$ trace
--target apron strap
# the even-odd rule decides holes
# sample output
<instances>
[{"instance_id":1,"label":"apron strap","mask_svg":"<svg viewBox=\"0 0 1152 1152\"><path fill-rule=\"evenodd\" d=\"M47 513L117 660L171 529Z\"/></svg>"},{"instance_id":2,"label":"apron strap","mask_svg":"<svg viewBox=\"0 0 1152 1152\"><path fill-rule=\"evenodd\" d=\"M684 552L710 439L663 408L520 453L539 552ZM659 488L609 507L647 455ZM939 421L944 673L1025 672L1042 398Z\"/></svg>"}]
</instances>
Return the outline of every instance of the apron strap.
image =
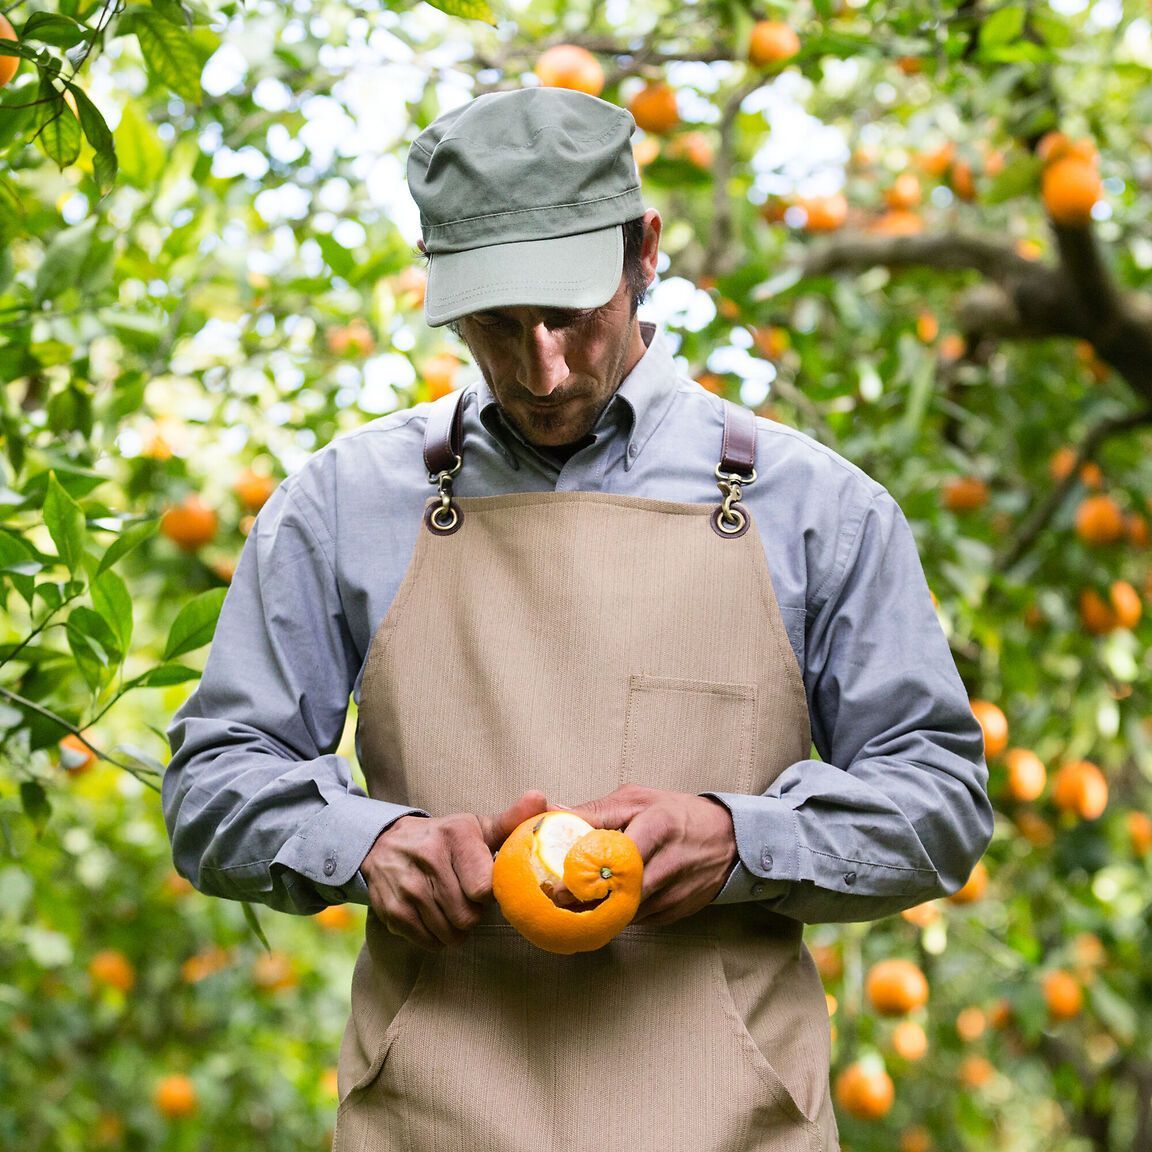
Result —
<instances>
[{"instance_id":1,"label":"apron strap","mask_svg":"<svg viewBox=\"0 0 1152 1152\"><path fill-rule=\"evenodd\" d=\"M743 485L751 484L756 478L757 425L755 415L746 407L724 400L724 429L720 460L715 473L724 500L711 517L712 528L723 538L734 538L744 535L750 524L750 514L739 505Z\"/></svg>"},{"instance_id":2,"label":"apron strap","mask_svg":"<svg viewBox=\"0 0 1152 1152\"><path fill-rule=\"evenodd\" d=\"M462 467L462 425L464 401L468 389L444 396L431 405L426 426L423 453L430 483L436 485L440 503L429 502L424 516L425 524L436 535L447 535L457 531L461 523L461 514L458 506L452 500L452 480Z\"/></svg>"}]
</instances>

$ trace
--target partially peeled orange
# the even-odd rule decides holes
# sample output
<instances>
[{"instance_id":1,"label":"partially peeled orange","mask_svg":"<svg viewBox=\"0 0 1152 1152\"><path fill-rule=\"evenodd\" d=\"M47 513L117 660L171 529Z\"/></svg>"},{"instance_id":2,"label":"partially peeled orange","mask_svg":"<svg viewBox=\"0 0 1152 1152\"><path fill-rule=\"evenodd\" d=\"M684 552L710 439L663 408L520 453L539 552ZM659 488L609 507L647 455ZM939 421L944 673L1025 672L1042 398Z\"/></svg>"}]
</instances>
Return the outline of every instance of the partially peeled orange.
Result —
<instances>
[{"instance_id":1,"label":"partially peeled orange","mask_svg":"<svg viewBox=\"0 0 1152 1152\"><path fill-rule=\"evenodd\" d=\"M637 845L621 831L595 828L570 812L550 812L531 817L513 830L496 855L493 867L493 893L506 919L530 942L545 951L566 955L601 948L631 922L640 904L643 864ZM562 885L579 904L568 908L556 902Z\"/></svg>"}]
</instances>

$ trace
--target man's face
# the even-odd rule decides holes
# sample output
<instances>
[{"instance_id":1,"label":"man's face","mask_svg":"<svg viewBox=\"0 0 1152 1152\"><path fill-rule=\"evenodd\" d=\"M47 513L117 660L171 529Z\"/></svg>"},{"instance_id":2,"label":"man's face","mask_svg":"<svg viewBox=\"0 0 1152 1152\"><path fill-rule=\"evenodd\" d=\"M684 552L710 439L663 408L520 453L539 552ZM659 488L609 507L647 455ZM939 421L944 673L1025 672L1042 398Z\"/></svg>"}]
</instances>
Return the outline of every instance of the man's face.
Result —
<instances>
[{"instance_id":1,"label":"man's face","mask_svg":"<svg viewBox=\"0 0 1152 1152\"><path fill-rule=\"evenodd\" d=\"M599 309L575 310L530 307L512 307L470 314L459 321L458 328L507 420L528 443L546 447L571 443L588 434L623 379L645 351L627 285L623 279L613 298Z\"/></svg>"}]
</instances>

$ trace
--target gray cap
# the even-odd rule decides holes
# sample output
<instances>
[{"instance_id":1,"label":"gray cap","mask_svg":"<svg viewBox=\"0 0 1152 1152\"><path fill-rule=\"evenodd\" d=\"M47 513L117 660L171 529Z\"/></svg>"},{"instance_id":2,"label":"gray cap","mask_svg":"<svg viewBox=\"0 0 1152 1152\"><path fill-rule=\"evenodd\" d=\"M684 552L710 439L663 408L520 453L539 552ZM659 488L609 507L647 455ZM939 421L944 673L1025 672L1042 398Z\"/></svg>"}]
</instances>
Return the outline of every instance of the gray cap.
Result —
<instances>
[{"instance_id":1,"label":"gray cap","mask_svg":"<svg viewBox=\"0 0 1152 1152\"><path fill-rule=\"evenodd\" d=\"M441 116L418 136L409 152L407 172L410 191L419 208L425 247L431 258L425 304L427 323L438 327L473 312L517 305L564 308L595 308L607 302L618 288L623 266L622 224L645 213L630 138L635 126L631 114L618 106L570 89L544 87L484 95Z\"/></svg>"}]
</instances>

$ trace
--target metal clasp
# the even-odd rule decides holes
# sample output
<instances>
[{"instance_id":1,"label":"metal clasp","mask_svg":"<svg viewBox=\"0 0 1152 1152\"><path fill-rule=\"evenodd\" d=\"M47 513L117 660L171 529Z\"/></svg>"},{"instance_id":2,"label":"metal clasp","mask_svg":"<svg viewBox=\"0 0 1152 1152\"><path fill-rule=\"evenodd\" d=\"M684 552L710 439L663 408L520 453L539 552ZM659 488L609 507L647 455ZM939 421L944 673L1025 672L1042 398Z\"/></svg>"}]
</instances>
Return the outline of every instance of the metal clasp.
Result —
<instances>
[{"instance_id":1,"label":"metal clasp","mask_svg":"<svg viewBox=\"0 0 1152 1152\"><path fill-rule=\"evenodd\" d=\"M724 472L718 464L715 473L723 499L721 505L714 513L712 519L713 525L717 531L726 536L740 536L747 530L749 521L747 513L739 506L742 496L742 487L754 482L758 476L754 467L750 474L744 475L734 472Z\"/></svg>"},{"instance_id":2,"label":"metal clasp","mask_svg":"<svg viewBox=\"0 0 1152 1152\"><path fill-rule=\"evenodd\" d=\"M454 463L451 469L429 474L429 483L436 485L440 503L429 507L425 517L428 527L434 532L445 535L455 531L460 522L460 514L458 508L452 501L452 485L453 479L462 467L461 455L453 454Z\"/></svg>"}]
</instances>

